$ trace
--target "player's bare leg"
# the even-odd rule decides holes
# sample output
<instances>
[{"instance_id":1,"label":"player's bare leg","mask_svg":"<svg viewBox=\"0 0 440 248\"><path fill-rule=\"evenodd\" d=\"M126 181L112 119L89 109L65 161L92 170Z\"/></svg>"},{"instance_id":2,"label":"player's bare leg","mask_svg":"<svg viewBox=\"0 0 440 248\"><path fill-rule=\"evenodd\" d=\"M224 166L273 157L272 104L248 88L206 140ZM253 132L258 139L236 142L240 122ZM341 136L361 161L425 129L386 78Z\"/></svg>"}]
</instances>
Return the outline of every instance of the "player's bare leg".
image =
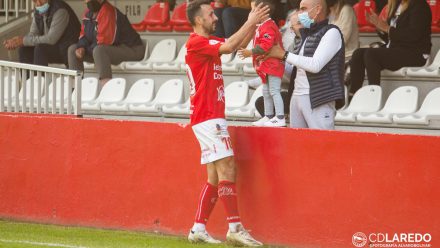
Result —
<instances>
[{"instance_id":1,"label":"player's bare leg","mask_svg":"<svg viewBox=\"0 0 440 248\"><path fill-rule=\"evenodd\" d=\"M236 166L234 161L234 157L230 156L232 157L227 157L214 162L217 172L219 180L218 185L218 194L219 198L223 203L227 215L227 219L229 224L229 229L226 237L228 242L234 245L245 246L262 246L263 244L252 237L244 228L240 220L240 217L238 212L237 195L235 182L236 176Z\"/></svg>"},{"instance_id":2,"label":"player's bare leg","mask_svg":"<svg viewBox=\"0 0 440 248\"><path fill-rule=\"evenodd\" d=\"M188 236L188 240L192 243L221 243L221 241L212 238L206 230L206 224L218 198L218 176L216 168L213 163L206 164L208 179L201 192L198 206L194 224Z\"/></svg>"}]
</instances>

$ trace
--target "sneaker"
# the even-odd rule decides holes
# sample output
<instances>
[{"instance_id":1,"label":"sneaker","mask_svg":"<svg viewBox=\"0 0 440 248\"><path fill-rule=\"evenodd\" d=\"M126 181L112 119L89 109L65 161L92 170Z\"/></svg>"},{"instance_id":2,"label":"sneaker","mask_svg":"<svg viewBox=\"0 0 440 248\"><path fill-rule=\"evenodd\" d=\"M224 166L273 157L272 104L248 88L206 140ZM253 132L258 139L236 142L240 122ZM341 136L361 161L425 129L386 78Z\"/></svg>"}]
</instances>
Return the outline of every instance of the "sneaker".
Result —
<instances>
[{"instance_id":1,"label":"sneaker","mask_svg":"<svg viewBox=\"0 0 440 248\"><path fill-rule=\"evenodd\" d=\"M256 240L250 235L248 231L244 229L242 225L238 225L237 227L237 231L235 232L228 231L226 236L227 242L235 246L248 246L253 247L260 246L264 245L262 243Z\"/></svg>"},{"instance_id":2,"label":"sneaker","mask_svg":"<svg viewBox=\"0 0 440 248\"><path fill-rule=\"evenodd\" d=\"M280 119L276 116L273 117L273 118L268 121L264 123L264 126L269 127L285 127L286 125L286 123L285 118Z\"/></svg>"},{"instance_id":3,"label":"sneaker","mask_svg":"<svg viewBox=\"0 0 440 248\"><path fill-rule=\"evenodd\" d=\"M267 116L264 116L264 117L257 121L253 122L252 123L253 126L264 126L264 122L265 123L270 120Z\"/></svg>"},{"instance_id":4,"label":"sneaker","mask_svg":"<svg viewBox=\"0 0 440 248\"><path fill-rule=\"evenodd\" d=\"M191 243L204 243L215 244L219 244L222 242L211 237L207 231L196 231L190 230L190 232L188 236L188 241Z\"/></svg>"}]
</instances>

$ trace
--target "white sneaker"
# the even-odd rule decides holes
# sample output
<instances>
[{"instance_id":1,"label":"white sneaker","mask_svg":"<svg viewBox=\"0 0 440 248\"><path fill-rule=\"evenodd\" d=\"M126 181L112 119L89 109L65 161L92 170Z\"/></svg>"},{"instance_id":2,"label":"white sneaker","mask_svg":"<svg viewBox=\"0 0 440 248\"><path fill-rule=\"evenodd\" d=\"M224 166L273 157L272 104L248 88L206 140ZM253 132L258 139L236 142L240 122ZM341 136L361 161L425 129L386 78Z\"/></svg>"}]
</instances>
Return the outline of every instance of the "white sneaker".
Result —
<instances>
[{"instance_id":1,"label":"white sneaker","mask_svg":"<svg viewBox=\"0 0 440 248\"><path fill-rule=\"evenodd\" d=\"M264 117L257 121L253 122L252 123L253 126L264 126L264 122L265 123L270 120L267 116L264 116Z\"/></svg>"},{"instance_id":2,"label":"white sneaker","mask_svg":"<svg viewBox=\"0 0 440 248\"><path fill-rule=\"evenodd\" d=\"M238 246L249 246L254 247L263 245L262 243L254 239L249 233L249 232L244 229L242 225L238 225L237 227L237 231L235 232L228 231L226 236L227 242L233 245Z\"/></svg>"},{"instance_id":3,"label":"white sneaker","mask_svg":"<svg viewBox=\"0 0 440 248\"><path fill-rule=\"evenodd\" d=\"M207 231L196 231L190 230L190 232L188 236L188 241L191 243L204 243L215 244L219 244L222 242L211 237Z\"/></svg>"},{"instance_id":4,"label":"white sneaker","mask_svg":"<svg viewBox=\"0 0 440 248\"><path fill-rule=\"evenodd\" d=\"M263 124L264 126L269 127L285 127L286 125L286 123L285 118L280 119L276 116L273 117L273 118Z\"/></svg>"}]
</instances>

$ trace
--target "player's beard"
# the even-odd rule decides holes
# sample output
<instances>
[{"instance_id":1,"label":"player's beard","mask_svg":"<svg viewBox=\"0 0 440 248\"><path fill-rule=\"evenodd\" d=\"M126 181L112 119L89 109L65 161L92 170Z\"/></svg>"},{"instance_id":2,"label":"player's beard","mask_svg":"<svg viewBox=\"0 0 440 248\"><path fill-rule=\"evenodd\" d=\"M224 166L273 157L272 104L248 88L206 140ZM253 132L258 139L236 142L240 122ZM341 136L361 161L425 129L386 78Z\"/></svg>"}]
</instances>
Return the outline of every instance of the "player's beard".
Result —
<instances>
[{"instance_id":1,"label":"player's beard","mask_svg":"<svg viewBox=\"0 0 440 248\"><path fill-rule=\"evenodd\" d=\"M204 30L205 28L206 33L210 34L214 34L216 27L216 23L218 22L214 22L210 25L204 25Z\"/></svg>"}]
</instances>

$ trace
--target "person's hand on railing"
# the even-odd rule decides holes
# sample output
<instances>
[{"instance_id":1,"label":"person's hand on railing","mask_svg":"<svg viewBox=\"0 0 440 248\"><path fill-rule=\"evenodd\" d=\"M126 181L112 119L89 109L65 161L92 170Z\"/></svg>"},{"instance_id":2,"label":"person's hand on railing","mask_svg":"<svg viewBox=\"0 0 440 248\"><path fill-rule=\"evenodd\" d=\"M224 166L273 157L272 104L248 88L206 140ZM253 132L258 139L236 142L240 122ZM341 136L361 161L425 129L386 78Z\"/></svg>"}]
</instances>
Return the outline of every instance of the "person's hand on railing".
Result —
<instances>
[{"instance_id":1,"label":"person's hand on railing","mask_svg":"<svg viewBox=\"0 0 440 248\"><path fill-rule=\"evenodd\" d=\"M79 60L83 60L85 53L85 48L81 47L82 48L77 48L75 52L76 56Z\"/></svg>"},{"instance_id":2,"label":"person's hand on railing","mask_svg":"<svg viewBox=\"0 0 440 248\"><path fill-rule=\"evenodd\" d=\"M13 50L22 46L23 46L23 37L17 36L3 42L4 47L9 50Z\"/></svg>"}]
</instances>

